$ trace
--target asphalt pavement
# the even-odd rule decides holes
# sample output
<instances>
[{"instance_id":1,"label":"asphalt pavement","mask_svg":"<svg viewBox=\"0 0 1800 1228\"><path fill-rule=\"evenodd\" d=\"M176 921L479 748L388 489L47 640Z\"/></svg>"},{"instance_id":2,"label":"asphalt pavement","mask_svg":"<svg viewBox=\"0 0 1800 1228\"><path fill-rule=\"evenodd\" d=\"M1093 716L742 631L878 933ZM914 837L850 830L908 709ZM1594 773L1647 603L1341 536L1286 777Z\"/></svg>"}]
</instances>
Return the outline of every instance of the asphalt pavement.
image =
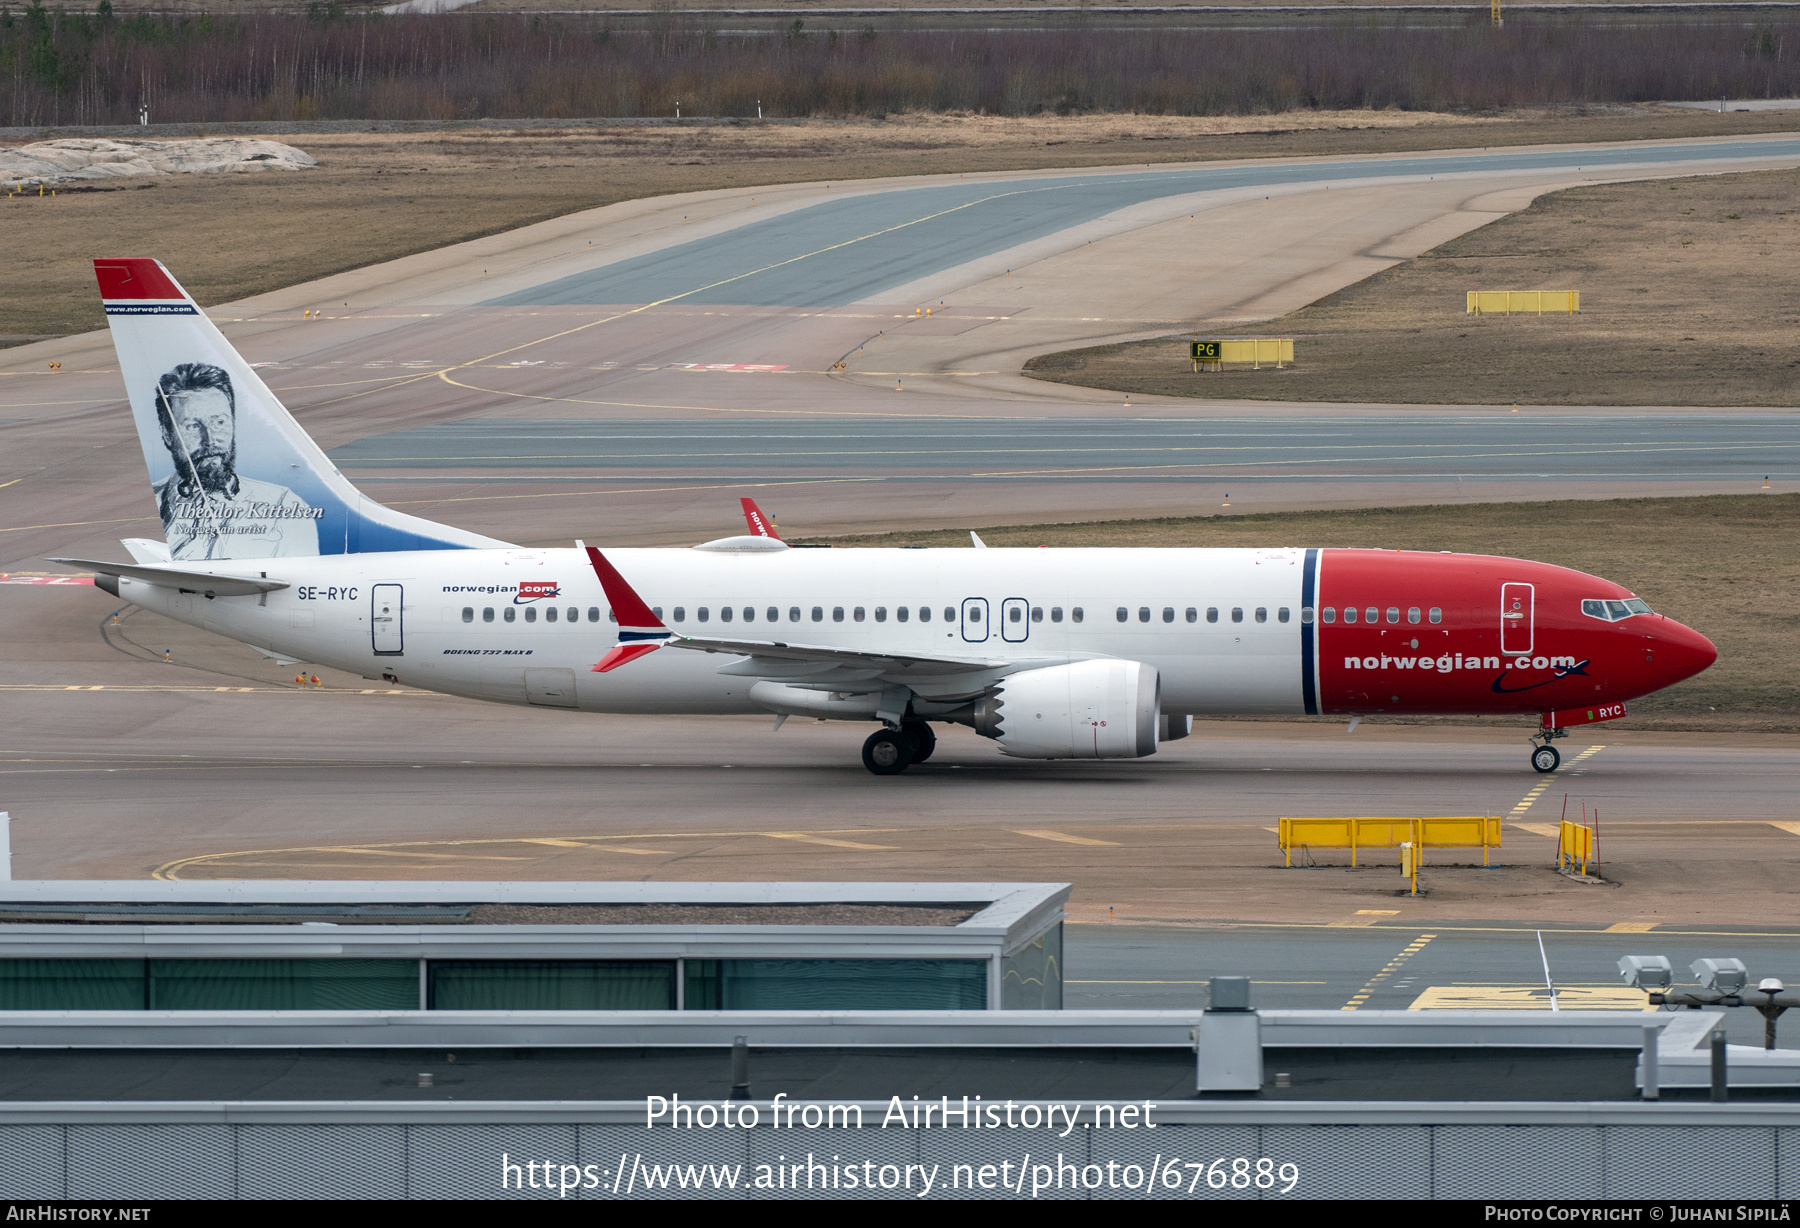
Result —
<instances>
[{"instance_id":1,"label":"asphalt pavement","mask_svg":"<svg viewBox=\"0 0 1800 1228\"><path fill-rule=\"evenodd\" d=\"M1790 985L1800 984L1800 932L1790 926L1672 927L1667 931L1603 933L1550 926L1453 923L1405 927L1236 926L1201 929L1091 924L1064 927L1065 1006L1069 1008L1177 1009L1205 1006L1210 976L1243 975L1252 978L1252 1003L1270 1009L1488 1009L1549 1010L1553 987L1560 1009L1646 1009L1647 997L1626 987L1617 970L1618 958L1628 954L1667 955L1676 971L1676 991L1698 992L1690 966L1697 958L1729 956L1744 960L1754 981L1773 976ZM1761 1046L1765 1038L1763 1017L1751 1007L1723 1008L1730 1043ZM1777 1023L1778 1047L1800 1048L1800 1016Z\"/></svg>"},{"instance_id":2,"label":"asphalt pavement","mask_svg":"<svg viewBox=\"0 0 1800 1228\"><path fill-rule=\"evenodd\" d=\"M348 471L410 471L587 480L596 473L709 482L883 478L963 483L1117 482L1312 481L1320 477L1377 482L1519 481L1567 492L1570 482L1759 482L1764 475L1800 476L1800 414L1743 415L1694 413L1632 416L1561 415L1549 423L1483 415L1321 417L1095 418L762 418L749 422L703 419L471 419L369 436L333 450L331 459Z\"/></svg>"}]
</instances>

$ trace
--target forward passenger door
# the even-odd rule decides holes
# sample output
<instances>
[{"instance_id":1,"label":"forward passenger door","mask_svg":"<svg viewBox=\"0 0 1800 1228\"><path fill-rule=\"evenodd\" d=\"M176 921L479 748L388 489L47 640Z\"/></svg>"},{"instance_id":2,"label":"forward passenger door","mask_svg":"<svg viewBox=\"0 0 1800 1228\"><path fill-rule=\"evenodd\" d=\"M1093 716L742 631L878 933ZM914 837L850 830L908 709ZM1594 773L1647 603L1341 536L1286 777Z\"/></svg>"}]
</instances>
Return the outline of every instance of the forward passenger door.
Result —
<instances>
[{"instance_id":1,"label":"forward passenger door","mask_svg":"<svg viewBox=\"0 0 1800 1228\"><path fill-rule=\"evenodd\" d=\"M1527 583L1507 583L1502 585L1500 643L1502 655L1526 655L1532 651L1534 638L1534 586Z\"/></svg>"}]
</instances>

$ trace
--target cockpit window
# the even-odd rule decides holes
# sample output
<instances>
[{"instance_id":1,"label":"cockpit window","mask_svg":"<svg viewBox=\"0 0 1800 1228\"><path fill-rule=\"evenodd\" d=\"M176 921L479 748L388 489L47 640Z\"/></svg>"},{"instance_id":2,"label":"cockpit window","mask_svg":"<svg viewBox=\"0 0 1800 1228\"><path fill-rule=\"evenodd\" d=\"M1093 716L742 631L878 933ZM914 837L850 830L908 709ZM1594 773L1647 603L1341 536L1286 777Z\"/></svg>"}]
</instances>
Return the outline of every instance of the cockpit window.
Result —
<instances>
[{"instance_id":1,"label":"cockpit window","mask_svg":"<svg viewBox=\"0 0 1800 1228\"><path fill-rule=\"evenodd\" d=\"M1648 604L1640 599L1623 600L1583 599L1581 608L1584 615L1607 621L1618 621L1637 614L1648 614L1653 612Z\"/></svg>"}]
</instances>

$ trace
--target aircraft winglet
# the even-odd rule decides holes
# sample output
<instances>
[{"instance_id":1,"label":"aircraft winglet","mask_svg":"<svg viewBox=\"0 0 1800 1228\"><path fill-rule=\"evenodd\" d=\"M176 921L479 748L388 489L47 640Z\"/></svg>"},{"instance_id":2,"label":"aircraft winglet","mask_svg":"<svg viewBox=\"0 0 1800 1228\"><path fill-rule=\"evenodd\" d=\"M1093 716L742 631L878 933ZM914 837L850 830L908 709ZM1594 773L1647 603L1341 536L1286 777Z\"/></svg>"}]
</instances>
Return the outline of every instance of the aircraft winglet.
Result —
<instances>
[{"instance_id":1,"label":"aircraft winglet","mask_svg":"<svg viewBox=\"0 0 1800 1228\"><path fill-rule=\"evenodd\" d=\"M773 521L762 511L752 499L746 497L739 499L751 535L771 538L778 541L782 540Z\"/></svg>"},{"instance_id":2,"label":"aircraft winglet","mask_svg":"<svg viewBox=\"0 0 1800 1228\"><path fill-rule=\"evenodd\" d=\"M619 626L619 642L592 668L592 672L607 673L654 651L670 638L672 633L596 547L585 547L588 559L601 583Z\"/></svg>"}]
</instances>

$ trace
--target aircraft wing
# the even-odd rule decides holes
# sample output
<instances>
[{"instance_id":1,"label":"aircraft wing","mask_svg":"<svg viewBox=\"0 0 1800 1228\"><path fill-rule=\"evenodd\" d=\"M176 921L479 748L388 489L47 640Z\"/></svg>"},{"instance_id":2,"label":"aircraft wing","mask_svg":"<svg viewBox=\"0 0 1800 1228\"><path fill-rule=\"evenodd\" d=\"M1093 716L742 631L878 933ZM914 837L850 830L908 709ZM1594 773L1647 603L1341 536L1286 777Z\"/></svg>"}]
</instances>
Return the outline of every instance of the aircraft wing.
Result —
<instances>
[{"instance_id":1,"label":"aircraft wing","mask_svg":"<svg viewBox=\"0 0 1800 1228\"><path fill-rule=\"evenodd\" d=\"M949 654L913 655L771 641L737 640L681 636L672 636L663 646L712 653L722 653L750 657L750 662L722 668L721 673L763 677L794 676L793 664L816 664L877 671L884 675L901 676L911 670L923 676L1011 669L1019 664L1016 658Z\"/></svg>"},{"instance_id":2,"label":"aircraft wing","mask_svg":"<svg viewBox=\"0 0 1800 1228\"><path fill-rule=\"evenodd\" d=\"M587 555L613 606L619 626L619 641L592 669L606 674L665 647L742 657L720 669L722 674L860 690L899 683L927 691L961 694L979 690L1000 676L1041 665L1065 663L1067 656L1045 659L977 653L909 654L765 640L731 639L677 635L666 626L597 548L587 547Z\"/></svg>"},{"instance_id":3,"label":"aircraft wing","mask_svg":"<svg viewBox=\"0 0 1800 1228\"><path fill-rule=\"evenodd\" d=\"M70 558L50 558L46 561L91 569L100 575L129 578L172 589L195 592L207 596L237 596L270 592L290 587L288 582L263 578L246 578L166 566L137 563L131 564Z\"/></svg>"}]
</instances>

